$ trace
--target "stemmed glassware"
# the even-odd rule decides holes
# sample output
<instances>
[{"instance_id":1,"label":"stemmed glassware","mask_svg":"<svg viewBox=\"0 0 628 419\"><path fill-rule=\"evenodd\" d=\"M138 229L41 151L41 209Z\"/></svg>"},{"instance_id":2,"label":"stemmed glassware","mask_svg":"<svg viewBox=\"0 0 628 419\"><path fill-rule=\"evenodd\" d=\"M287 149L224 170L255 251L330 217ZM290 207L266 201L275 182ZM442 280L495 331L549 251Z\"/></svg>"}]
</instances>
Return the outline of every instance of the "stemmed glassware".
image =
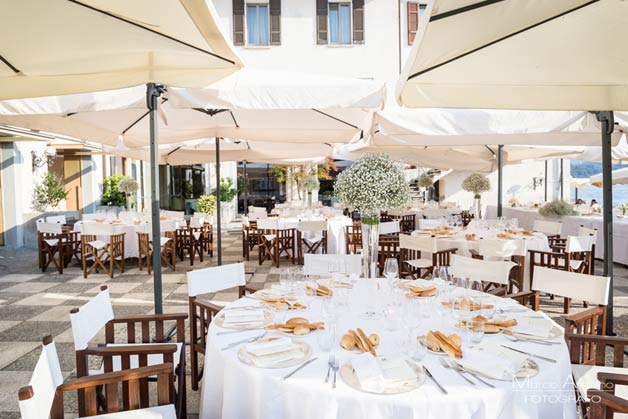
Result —
<instances>
[{"instance_id":1,"label":"stemmed glassware","mask_svg":"<svg viewBox=\"0 0 628 419\"><path fill-rule=\"evenodd\" d=\"M384 276L388 279L388 284L391 290L397 285L399 275L399 271L398 262L396 258L388 258L385 260L383 272Z\"/></svg>"}]
</instances>

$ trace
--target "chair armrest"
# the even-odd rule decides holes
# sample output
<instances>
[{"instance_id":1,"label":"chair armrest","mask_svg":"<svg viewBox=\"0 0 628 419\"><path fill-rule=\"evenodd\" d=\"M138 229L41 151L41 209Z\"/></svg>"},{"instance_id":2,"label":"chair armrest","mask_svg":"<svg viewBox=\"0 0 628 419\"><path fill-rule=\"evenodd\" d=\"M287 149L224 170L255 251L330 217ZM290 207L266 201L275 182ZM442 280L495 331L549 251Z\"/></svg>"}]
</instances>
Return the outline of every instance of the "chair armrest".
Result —
<instances>
[{"instance_id":1,"label":"chair armrest","mask_svg":"<svg viewBox=\"0 0 628 419\"><path fill-rule=\"evenodd\" d=\"M596 343L610 345L628 345L628 337L613 336L603 335L590 335L569 333L565 333L565 339L568 341L572 339L584 342Z\"/></svg>"},{"instance_id":2,"label":"chair armrest","mask_svg":"<svg viewBox=\"0 0 628 419\"><path fill-rule=\"evenodd\" d=\"M224 307L210 302L204 299L198 298L197 297L193 305L202 307L214 313L217 313L223 309Z\"/></svg>"},{"instance_id":3,"label":"chair armrest","mask_svg":"<svg viewBox=\"0 0 628 419\"><path fill-rule=\"evenodd\" d=\"M82 351L85 355L105 356L139 355L142 354L162 354L175 353L177 349L177 344L151 344L149 345L140 343L136 344L117 346L109 346L89 347Z\"/></svg>"},{"instance_id":4,"label":"chair armrest","mask_svg":"<svg viewBox=\"0 0 628 419\"><path fill-rule=\"evenodd\" d=\"M593 403L592 409L597 405L602 405L610 408L613 412L620 413L628 413L628 401L615 395L602 390L594 389L588 389L587 394L590 400L596 400L596 403Z\"/></svg>"},{"instance_id":5,"label":"chair armrest","mask_svg":"<svg viewBox=\"0 0 628 419\"><path fill-rule=\"evenodd\" d=\"M188 314L186 313L166 313L162 314L142 315L125 317L115 318L108 322L115 323L141 322L144 321L158 321L181 320L187 320Z\"/></svg>"},{"instance_id":6,"label":"chair armrest","mask_svg":"<svg viewBox=\"0 0 628 419\"><path fill-rule=\"evenodd\" d=\"M444 249L436 251L435 254L444 253L456 253L458 249L459 248L447 248L449 249Z\"/></svg>"},{"instance_id":7,"label":"chair armrest","mask_svg":"<svg viewBox=\"0 0 628 419\"><path fill-rule=\"evenodd\" d=\"M99 385L104 385L150 377L157 375L172 374L173 368L173 363L160 364L119 371L81 377L70 381L60 385L57 390L65 391L69 391L90 388Z\"/></svg>"},{"instance_id":8,"label":"chair armrest","mask_svg":"<svg viewBox=\"0 0 628 419\"><path fill-rule=\"evenodd\" d=\"M600 306L595 306L583 311L565 316L565 322L579 322L588 318L595 314L600 314L604 312L604 307Z\"/></svg>"},{"instance_id":9,"label":"chair armrest","mask_svg":"<svg viewBox=\"0 0 628 419\"><path fill-rule=\"evenodd\" d=\"M509 298L514 299L521 298L532 297L536 295L536 291L522 291L515 293L511 294L507 294L502 297L506 298Z\"/></svg>"},{"instance_id":10,"label":"chair armrest","mask_svg":"<svg viewBox=\"0 0 628 419\"><path fill-rule=\"evenodd\" d=\"M240 286L238 287L239 293L239 297L241 298L248 293L254 293L263 289L263 284L255 285L249 285Z\"/></svg>"},{"instance_id":11,"label":"chair armrest","mask_svg":"<svg viewBox=\"0 0 628 419\"><path fill-rule=\"evenodd\" d=\"M607 383L612 383L616 385L628 385L628 374L622 374L603 372L598 372L597 377L602 384ZM604 389L609 387L603 386Z\"/></svg>"},{"instance_id":12,"label":"chair armrest","mask_svg":"<svg viewBox=\"0 0 628 419\"><path fill-rule=\"evenodd\" d=\"M558 258L564 258L565 254L565 253L551 251L535 250L528 250L528 252L532 255L538 254L549 255Z\"/></svg>"}]
</instances>

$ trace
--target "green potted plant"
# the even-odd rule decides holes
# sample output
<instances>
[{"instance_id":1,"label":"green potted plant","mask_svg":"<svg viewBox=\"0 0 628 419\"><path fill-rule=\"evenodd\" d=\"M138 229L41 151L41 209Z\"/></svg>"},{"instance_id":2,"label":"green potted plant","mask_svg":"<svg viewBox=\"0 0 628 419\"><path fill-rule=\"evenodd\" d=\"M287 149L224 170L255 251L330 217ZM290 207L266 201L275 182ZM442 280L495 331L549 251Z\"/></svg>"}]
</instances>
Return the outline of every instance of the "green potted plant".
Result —
<instances>
[{"instance_id":1,"label":"green potted plant","mask_svg":"<svg viewBox=\"0 0 628 419\"><path fill-rule=\"evenodd\" d=\"M481 194L490 190L491 187L489 179L485 176L481 174L477 173L473 173L463 180L462 186L463 190L474 193L474 213L475 219L481 219Z\"/></svg>"},{"instance_id":2,"label":"green potted plant","mask_svg":"<svg viewBox=\"0 0 628 419\"><path fill-rule=\"evenodd\" d=\"M103 193L101 199L101 204L107 206L111 206L124 207L126 203L126 197L125 193L119 190L119 183L125 176L118 174L114 174L103 179Z\"/></svg>"},{"instance_id":3,"label":"green potted plant","mask_svg":"<svg viewBox=\"0 0 628 419\"><path fill-rule=\"evenodd\" d=\"M62 179L51 172L47 172L40 183L34 187L33 196L32 208L38 211L45 211L49 208L54 209L59 205L62 200L66 199L67 193L64 187L64 183Z\"/></svg>"}]
</instances>

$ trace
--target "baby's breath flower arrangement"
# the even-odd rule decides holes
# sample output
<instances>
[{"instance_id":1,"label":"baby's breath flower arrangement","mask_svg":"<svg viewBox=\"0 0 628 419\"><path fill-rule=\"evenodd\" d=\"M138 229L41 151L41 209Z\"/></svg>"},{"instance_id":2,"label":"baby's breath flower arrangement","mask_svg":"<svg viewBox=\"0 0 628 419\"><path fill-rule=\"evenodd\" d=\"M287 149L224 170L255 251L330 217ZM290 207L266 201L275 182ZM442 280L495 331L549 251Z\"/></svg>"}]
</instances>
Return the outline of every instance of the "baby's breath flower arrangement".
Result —
<instances>
[{"instance_id":1,"label":"baby's breath flower arrangement","mask_svg":"<svg viewBox=\"0 0 628 419\"><path fill-rule=\"evenodd\" d=\"M409 201L409 186L405 179L404 173L401 164L394 161L387 155L382 153L367 153L357 160L347 169L338 175L334 187L335 194L346 207L360 212L362 225L362 243L363 277L368 278L375 278L377 274L377 259L379 232L379 216L382 209L402 208Z\"/></svg>"},{"instance_id":2,"label":"baby's breath flower arrangement","mask_svg":"<svg viewBox=\"0 0 628 419\"><path fill-rule=\"evenodd\" d=\"M575 215L578 213L574 210L573 205L563 200L554 200L549 202L543 206L539 209L539 214L545 217L559 217L564 216Z\"/></svg>"},{"instance_id":3,"label":"baby's breath flower arrangement","mask_svg":"<svg viewBox=\"0 0 628 419\"><path fill-rule=\"evenodd\" d=\"M474 193L474 199L480 199L482 193L489 191L491 187L489 179L485 176L478 173L474 173L465 178L462 184L463 190Z\"/></svg>"},{"instance_id":4,"label":"baby's breath flower arrangement","mask_svg":"<svg viewBox=\"0 0 628 419\"><path fill-rule=\"evenodd\" d=\"M308 176L302 181L301 186L303 190L309 193L319 189L320 185L318 178L316 175L312 175Z\"/></svg>"},{"instance_id":5,"label":"baby's breath flower arrangement","mask_svg":"<svg viewBox=\"0 0 628 419\"><path fill-rule=\"evenodd\" d=\"M138 182L132 177L126 176L121 179L118 183L118 190L126 195L127 205L127 209L131 209L132 205L133 205L132 201L131 194L135 193L139 188Z\"/></svg>"}]
</instances>

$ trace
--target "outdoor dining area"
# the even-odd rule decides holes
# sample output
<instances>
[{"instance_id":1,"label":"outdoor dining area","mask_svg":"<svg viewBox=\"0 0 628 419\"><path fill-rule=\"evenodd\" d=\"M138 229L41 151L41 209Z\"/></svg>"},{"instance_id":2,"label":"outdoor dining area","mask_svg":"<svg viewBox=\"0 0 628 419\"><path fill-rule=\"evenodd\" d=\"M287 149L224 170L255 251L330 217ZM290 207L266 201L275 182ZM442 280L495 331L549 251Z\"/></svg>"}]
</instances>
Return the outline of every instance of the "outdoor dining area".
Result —
<instances>
[{"instance_id":1,"label":"outdoor dining area","mask_svg":"<svg viewBox=\"0 0 628 419\"><path fill-rule=\"evenodd\" d=\"M11 30L25 40L0 46L0 126L97 144L102 155L141 160L148 164L150 203L140 210L129 199L141 186L128 176L127 208L80 212L78 219L43 214L34 220L37 250L0 254L5 272L0 270L0 416L30 419L76 417L129 418L349 418L520 418L607 419L628 414L627 328L628 234L624 210L613 201L613 184L627 183L625 171L611 171L628 133L628 75L622 52L628 4L620 0L531 1L527 8L511 0L458 2L430 0L422 11L418 33L393 93L377 80L250 68L224 34L211 0L112 2L54 0L41 5L35 17L31 0L6 6ZM601 162L602 174L590 181L603 189L601 202L588 204L564 198L562 167L560 199L549 201L541 203L505 202L505 166L560 158ZM221 161L300 166L296 197L264 206L251 205L245 171L242 214L223 219ZM186 203L185 211L163 210L160 166L191 165L213 163L211 209ZM445 180L439 197L433 190L438 177L456 170L465 173L459 188L473 198L472 205L445 199ZM349 162L333 176L331 206L318 197L322 178L317 166L329 160ZM343 4L326 5L330 23ZM49 51L42 50L42 28L49 30Z\"/></svg>"}]
</instances>

